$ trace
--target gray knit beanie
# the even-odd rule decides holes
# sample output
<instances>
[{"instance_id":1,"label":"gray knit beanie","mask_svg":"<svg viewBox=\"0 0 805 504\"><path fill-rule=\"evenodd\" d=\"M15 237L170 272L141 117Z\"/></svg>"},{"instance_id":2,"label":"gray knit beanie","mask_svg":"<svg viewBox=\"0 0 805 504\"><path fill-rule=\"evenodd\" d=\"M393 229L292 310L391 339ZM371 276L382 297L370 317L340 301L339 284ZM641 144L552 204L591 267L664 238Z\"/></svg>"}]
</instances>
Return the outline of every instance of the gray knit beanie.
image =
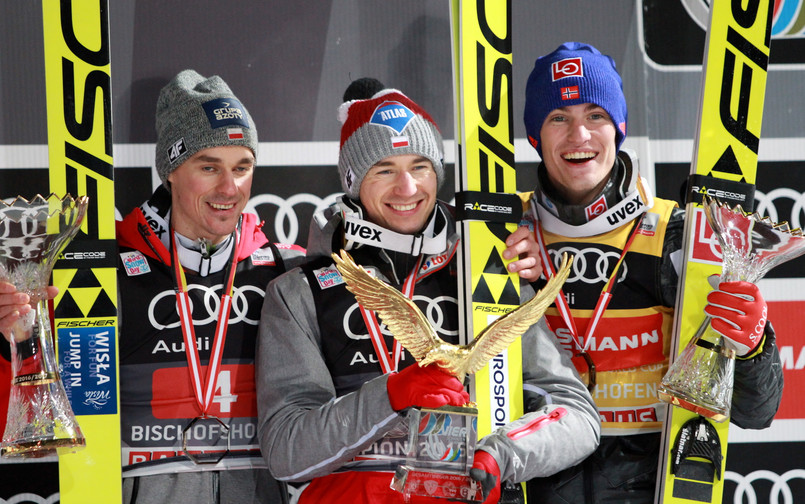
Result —
<instances>
[{"instance_id":1,"label":"gray knit beanie","mask_svg":"<svg viewBox=\"0 0 805 504\"><path fill-rule=\"evenodd\" d=\"M430 160L436 173L439 187L443 184L445 177L443 162L443 143L441 133L430 115L401 92L394 89L386 89L377 93L370 99L354 100L343 103L338 110L338 118L342 125L338 167L343 190L349 197L358 200L362 180L371 167L386 157L403 154L418 154Z\"/></svg>"},{"instance_id":2,"label":"gray knit beanie","mask_svg":"<svg viewBox=\"0 0 805 504\"><path fill-rule=\"evenodd\" d=\"M233 145L245 146L252 150L256 159L258 140L255 125L247 110L234 95L224 80L217 76L205 78L193 70L183 70L160 91L156 112L156 124L157 136L155 160L156 170L164 186L170 189L167 179L169 174L198 151L208 148Z\"/></svg>"}]
</instances>

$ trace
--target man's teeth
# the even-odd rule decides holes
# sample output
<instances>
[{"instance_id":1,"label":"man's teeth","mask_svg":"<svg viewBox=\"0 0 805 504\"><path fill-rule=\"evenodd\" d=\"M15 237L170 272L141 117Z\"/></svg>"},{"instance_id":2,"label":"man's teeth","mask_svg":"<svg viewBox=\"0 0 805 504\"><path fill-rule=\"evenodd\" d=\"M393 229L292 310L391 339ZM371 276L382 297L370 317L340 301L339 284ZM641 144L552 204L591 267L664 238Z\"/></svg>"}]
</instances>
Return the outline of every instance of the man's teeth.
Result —
<instances>
[{"instance_id":1,"label":"man's teeth","mask_svg":"<svg viewBox=\"0 0 805 504\"><path fill-rule=\"evenodd\" d=\"M210 207L211 206L215 209L222 210L226 210L230 209L234 207L234 204L222 204L210 203Z\"/></svg>"},{"instance_id":2,"label":"man's teeth","mask_svg":"<svg viewBox=\"0 0 805 504\"><path fill-rule=\"evenodd\" d=\"M400 205L393 205L395 204L390 205L394 210L399 211L408 211L413 209L416 208L416 203L410 203L412 204Z\"/></svg>"},{"instance_id":3,"label":"man's teeth","mask_svg":"<svg viewBox=\"0 0 805 504\"><path fill-rule=\"evenodd\" d=\"M563 158L568 160L573 159L590 159L596 156L594 152L574 152L568 153L563 155Z\"/></svg>"}]
</instances>

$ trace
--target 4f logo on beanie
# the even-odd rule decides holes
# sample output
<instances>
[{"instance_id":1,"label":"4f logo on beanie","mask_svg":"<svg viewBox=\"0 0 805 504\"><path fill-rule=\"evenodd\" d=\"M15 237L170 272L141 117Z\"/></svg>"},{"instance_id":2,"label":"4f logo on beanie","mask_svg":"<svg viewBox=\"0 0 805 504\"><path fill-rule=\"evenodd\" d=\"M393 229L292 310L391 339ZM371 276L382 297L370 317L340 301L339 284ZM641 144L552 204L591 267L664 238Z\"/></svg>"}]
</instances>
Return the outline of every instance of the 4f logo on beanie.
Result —
<instances>
[{"instance_id":1,"label":"4f logo on beanie","mask_svg":"<svg viewBox=\"0 0 805 504\"><path fill-rule=\"evenodd\" d=\"M551 67L552 79L554 82L561 79L569 77L583 77L582 58L580 57L571 57L573 58L568 58L552 63Z\"/></svg>"},{"instance_id":2,"label":"4f logo on beanie","mask_svg":"<svg viewBox=\"0 0 805 504\"><path fill-rule=\"evenodd\" d=\"M414 113L407 107L401 103L396 101L387 101L380 104L375 110L369 122L376 125L385 126L391 129L399 135L402 133L415 117Z\"/></svg>"},{"instance_id":3,"label":"4f logo on beanie","mask_svg":"<svg viewBox=\"0 0 805 504\"><path fill-rule=\"evenodd\" d=\"M173 163L181 156L188 151L187 150L184 142L184 138L181 138L169 147L167 152L170 163Z\"/></svg>"}]
</instances>

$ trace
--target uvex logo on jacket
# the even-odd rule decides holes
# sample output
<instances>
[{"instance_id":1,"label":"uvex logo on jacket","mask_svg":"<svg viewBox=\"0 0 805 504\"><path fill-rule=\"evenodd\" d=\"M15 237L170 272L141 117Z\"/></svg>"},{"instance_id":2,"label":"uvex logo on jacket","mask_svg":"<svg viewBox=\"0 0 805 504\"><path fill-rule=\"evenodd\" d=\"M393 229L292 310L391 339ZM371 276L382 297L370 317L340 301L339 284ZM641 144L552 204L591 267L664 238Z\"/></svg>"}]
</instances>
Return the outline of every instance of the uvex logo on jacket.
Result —
<instances>
[{"instance_id":1,"label":"uvex logo on jacket","mask_svg":"<svg viewBox=\"0 0 805 504\"><path fill-rule=\"evenodd\" d=\"M354 222L348 221L345 224L345 233L347 237L353 236L361 238L365 240L375 241L381 244L381 231L378 229L374 229Z\"/></svg>"},{"instance_id":2,"label":"uvex logo on jacket","mask_svg":"<svg viewBox=\"0 0 805 504\"><path fill-rule=\"evenodd\" d=\"M611 214L607 216L607 220L612 226L630 220L644 205L640 198L640 194L636 194L633 199L618 208L614 209Z\"/></svg>"}]
</instances>

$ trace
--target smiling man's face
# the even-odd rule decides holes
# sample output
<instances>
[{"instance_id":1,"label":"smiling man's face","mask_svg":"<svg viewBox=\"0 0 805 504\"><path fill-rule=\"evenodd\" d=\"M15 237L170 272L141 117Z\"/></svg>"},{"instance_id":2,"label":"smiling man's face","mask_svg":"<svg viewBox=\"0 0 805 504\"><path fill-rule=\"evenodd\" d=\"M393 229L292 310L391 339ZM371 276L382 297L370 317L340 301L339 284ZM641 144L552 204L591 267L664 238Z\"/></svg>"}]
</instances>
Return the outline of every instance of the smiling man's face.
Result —
<instances>
[{"instance_id":1,"label":"smiling man's face","mask_svg":"<svg viewBox=\"0 0 805 504\"><path fill-rule=\"evenodd\" d=\"M415 234L423 229L435 205L438 186L438 180L432 162L423 156L406 154L386 157L371 167L362 181L359 194L360 200L367 212L368 220L393 231L405 234Z\"/></svg>"},{"instance_id":2,"label":"smiling man's face","mask_svg":"<svg viewBox=\"0 0 805 504\"><path fill-rule=\"evenodd\" d=\"M604 109L594 104L587 103L558 108L550 112L543 123L540 132L543 158L550 181L569 203L582 205L590 203L594 197L598 195L605 185L613 167L616 155L616 130L613 121Z\"/></svg>"},{"instance_id":3,"label":"smiling man's face","mask_svg":"<svg viewBox=\"0 0 805 504\"><path fill-rule=\"evenodd\" d=\"M172 203L171 212L171 226L177 232L190 239L206 238L213 243L219 243L235 230L239 218L249 199L255 164L254 154L249 148L241 146L221 146L201 150L188 159L168 175L167 179L171 185Z\"/></svg>"}]
</instances>

